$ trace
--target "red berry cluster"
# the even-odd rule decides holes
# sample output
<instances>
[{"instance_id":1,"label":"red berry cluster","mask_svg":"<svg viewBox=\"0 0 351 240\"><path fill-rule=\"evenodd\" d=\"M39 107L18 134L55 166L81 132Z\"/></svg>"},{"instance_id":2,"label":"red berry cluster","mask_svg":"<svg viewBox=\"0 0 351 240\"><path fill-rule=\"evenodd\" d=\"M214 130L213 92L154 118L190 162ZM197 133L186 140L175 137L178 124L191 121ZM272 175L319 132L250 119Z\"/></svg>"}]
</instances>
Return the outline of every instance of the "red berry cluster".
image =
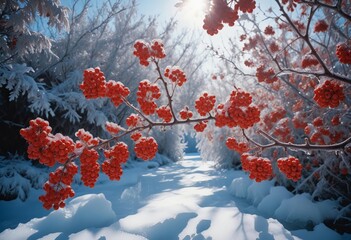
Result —
<instances>
[{"instance_id":1,"label":"red berry cluster","mask_svg":"<svg viewBox=\"0 0 351 240\"><path fill-rule=\"evenodd\" d=\"M302 68L307 68L312 66L316 66L319 65L319 61L314 57L310 55L308 55L304 57L301 64Z\"/></svg>"},{"instance_id":2,"label":"red berry cluster","mask_svg":"<svg viewBox=\"0 0 351 240\"><path fill-rule=\"evenodd\" d=\"M119 180L123 172L121 165L122 163L126 163L128 159L129 155L128 147L125 143L121 142L118 142L117 144L110 149L104 151L104 155L106 159L103 163L102 166L102 171L107 175L108 175L110 180Z\"/></svg>"},{"instance_id":3,"label":"red berry cluster","mask_svg":"<svg viewBox=\"0 0 351 240\"><path fill-rule=\"evenodd\" d=\"M288 10L292 12L296 8L297 4L298 3L302 0L281 0L284 5L287 4L288 4L287 7Z\"/></svg>"},{"instance_id":4,"label":"red berry cluster","mask_svg":"<svg viewBox=\"0 0 351 240\"><path fill-rule=\"evenodd\" d=\"M251 37L249 37L246 43L244 43L243 51L249 51L253 49L257 46L259 39L257 33L255 36Z\"/></svg>"},{"instance_id":5,"label":"red berry cluster","mask_svg":"<svg viewBox=\"0 0 351 240\"><path fill-rule=\"evenodd\" d=\"M182 86L187 80L186 76L183 70L177 66L169 66L165 68L164 76L168 78L173 82L179 86Z\"/></svg>"},{"instance_id":6,"label":"red berry cluster","mask_svg":"<svg viewBox=\"0 0 351 240\"><path fill-rule=\"evenodd\" d=\"M323 119L321 117L317 117L313 120L312 124L316 127L320 127L323 126Z\"/></svg>"},{"instance_id":7,"label":"red berry cluster","mask_svg":"<svg viewBox=\"0 0 351 240\"><path fill-rule=\"evenodd\" d=\"M205 16L204 22L203 29L206 30L209 35L214 35L218 33L218 31L222 29L224 25L222 24L225 23L229 25L229 26L233 26L235 22L239 18L238 11L238 6L236 5L234 9L230 8L224 0L213 0L212 3L209 13ZM245 9L245 7L243 4L243 8Z\"/></svg>"},{"instance_id":8,"label":"red berry cluster","mask_svg":"<svg viewBox=\"0 0 351 240\"><path fill-rule=\"evenodd\" d=\"M195 107L200 115L202 116L206 116L214 107L216 100L215 96L213 95L209 95L209 94L205 92L195 101Z\"/></svg>"},{"instance_id":9,"label":"red berry cluster","mask_svg":"<svg viewBox=\"0 0 351 240\"><path fill-rule=\"evenodd\" d=\"M272 129L274 123L275 123L284 118L286 114L287 113L285 109L281 107L276 107L275 109L270 112L266 115L264 116L263 121L265 129L268 130Z\"/></svg>"},{"instance_id":10,"label":"red berry cluster","mask_svg":"<svg viewBox=\"0 0 351 240\"><path fill-rule=\"evenodd\" d=\"M97 161L99 157L99 156L98 152L94 149L92 149L84 148L81 155L80 154L81 170L81 179L85 186L87 186L93 188L99 176L100 167Z\"/></svg>"},{"instance_id":11,"label":"red berry cluster","mask_svg":"<svg viewBox=\"0 0 351 240\"><path fill-rule=\"evenodd\" d=\"M215 125L218 127L222 127L227 126L231 128L238 126L245 129L251 127L256 123L260 121L260 110L255 106L250 106L252 102L252 98L250 94L246 92L239 89L240 90L234 90L231 94L229 100L224 104L220 104L217 106L215 118Z\"/></svg>"},{"instance_id":12,"label":"red berry cluster","mask_svg":"<svg viewBox=\"0 0 351 240\"><path fill-rule=\"evenodd\" d=\"M121 82L117 82L112 80L109 80L106 84L106 97L110 98L112 102L116 107L120 105L123 101L123 98L126 98L130 93L130 92L129 88L125 87Z\"/></svg>"},{"instance_id":13,"label":"red berry cluster","mask_svg":"<svg viewBox=\"0 0 351 240\"><path fill-rule=\"evenodd\" d=\"M318 20L314 26L314 32L325 32L327 31L329 26L326 22L325 20Z\"/></svg>"},{"instance_id":14,"label":"red berry cluster","mask_svg":"<svg viewBox=\"0 0 351 240\"><path fill-rule=\"evenodd\" d=\"M143 137L139 138L135 145L134 150L135 152L137 157L144 160L148 160L154 158L156 154L158 149L158 145L154 138L152 137Z\"/></svg>"},{"instance_id":15,"label":"red berry cluster","mask_svg":"<svg viewBox=\"0 0 351 240\"><path fill-rule=\"evenodd\" d=\"M46 193L46 194L39 197L39 200L43 203L43 207L48 210L53 207L56 210L65 207L65 202L64 204L65 199L70 198L68 197L73 197L75 194L71 186L57 185L52 185L48 182L46 182L43 188Z\"/></svg>"},{"instance_id":16,"label":"red berry cluster","mask_svg":"<svg viewBox=\"0 0 351 240\"><path fill-rule=\"evenodd\" d=\"M336 54L340 62L344 64L351 64L351 41L346 42L337 44L336 49Z\"/></svg>"},{"instance_id":17,"label":"red berry cluster","mask_svg":"<svg viewBox=\"0 0 351 240\"><path fill-rule=\"evenodd\" d=\"M166 55L165 56L164 46L161 40L155 39L150 44L146 42L141 40L137 40L134 45L134 50L133 54L137 57L138 57L141 65L148 66L149 64L149 60L151 59L155 60L164 58Z\"/></svg>"},{"instance_id":18,"label":"red berry cluster","mask_svg":"<svg viewBox=\"0 0 351 240\"><path fill-rule=\"evenodd\" d=\"M302 169L302 165L298 159L294 157L290 156L286 158L279 158L277 161L279 170L286 175L287 178L292 180L296 182L297 181L301 178Z\"/></svg>"},{"instance_id":19,"label":"red berry cluster","mask_svg":"<svg viewBox=\"0 0 351 240\"><path fill-rule=\"evenodd\" d=\"M93 138L93 136L90 132L83 129L79 129L75 134L76 137L79 138L80 141L77 141L76 146L76 148L80 148L84 146L86 147L89 146L95 146L99 144L99 139L97 138Z\"/></svg>"},{"instance_id":20,"label":"red berry cluster","mask_svg":"<svg viewBox=\"0 0 351 240\"><path fill-rule=\"evenodd\" d=\"M61 183L65 184L66 185L71 185L72 181L73 183L73 178L76 173L77 175L78 170L78 166L73 163L69 163L64 166L61 166L54 171L49 174L49 183L53 184L54 185Z\"/></svg>"},{"instance_id":21,"label":"red berry cluster","mask_svg":"<svg viewBox=\"0 0 351 240\"><path fill-rule=\"evenodd\" d=\"M48 210L52 207L56 210L65 206L64 200L69 197L73 197L74 193L70 186L73 181L73 177L78 171L78 167L73 163L69 163L64 166L57 168L55 172L49 174L49 180L45 183L43 188L46 194L39 197L39 200L43 203L43 207Z\"/></svg>"},{"instance_id":22,"label":"red berry cluster","mask_svg":"<svg viewBox=\"0 0 351 240\"><path fill-rule=\"evenodd\" d=\"M137 94L137 100L143 113L147 115L154 114L157 108L157 106L155 102L155 99L159 99L161 95L160 90L157 84L151 84L149 80L144 80L140 82Z\"/></svg>"},{"instance_id":23,"label":"red berry cluster","mask_svg":"<svg viewBox=\"0 0 351 240\"><path fill-rule=\"evenodd\" d=\"M52 166L57 162L63 164L68 160L69 156L69 155L73 153L75 149L75 145L72 139L68 137L61 134L55 134L50 140L47 146L43 149L41 158L38 160L43 164L44 164L48 166Z\"/></svg>"},{"instance_id":24,"label":"red berry cluster","mask_svg":"<svg viewBox=\"0 0 351 240\"><path fill-rule=\"evenodd\" d=\"M91 68L84 70L83 77L83 81L81 85L80 83L80 88L83 92L85 98L89 99L93 99L101 97L105 97L106 91L106 83L104 73L99 69L101 68L96 67L95 69Z\"/></svg>"},{"instance_id":25,"label":"red berry cluster","mask_svg":"<svg viewBox=\"0 0 351 240\"><path fill-rule=\"evenodd\" d=\"M207 122L203 121L200 122L194 125L194 130L197 132L203 132L207 126Z\"/></svg>"},{"instance_id":26,"label":"red berry cluster","mask_svg":"<svg viewBox=\"0 0 351 240\"><path fill-rule=\"evenodd\" d=\"M106 122L105 125L106 130L111 134L115 135L118 134L121 129L121 128L118 124L111 122Z\"/></svg>"},{"instance_id":27,"label":"red berry cluster","mask_svg":"<svg viewBox=\"0 0 351 240\"><path fill-rule=\"evenodd\" d=\"M21 135L29 144L27 151L29 158L34 160L38 159L40 163L50 167L54 166L56 162L64 164L68 159L69 155L73 153L75 149L75 145L72 139L68 137L61 134L51 135L51 129L48 122L40 118L36 118L35 120L31 120L29 128L21 129L20 132Z\"/></svg>"},{"instance_id":28,"label":"red berry cluster","mask_svg":"<svg viewBox=\"0 0 351 240\"><path fill-rule=\"evenodd\" d=\"M269 50L273 53L279 51L280 50L279 46L276 42L272 42L269 46Z\"/></svg>"},{"instance_id":29,"label":"red berry cluster","mask_svg":"<svg viewBox=\"0 0 351 240\"><path fill-rule=\"evenodd\" d=\"M275 33L275 32L272 26L271 27L270 25L266 27L264 31L264 34L269 35L274 35Z\"/></svg>"},{"instance_id":30,"label":"red berry cluster","mask_svg":"<svg viewBox=\"0 0 351 240\"><path fill-rule=\"evenodd\" d=\"M259 82L265 82L269 84L274 82L278 81L278 77L274 75L276 74L272 68L270 68L267 70L265 70L265 66L264 65L260 65L256 70L256 76Z\"/></svg>"},{"instance_id":31,"label":"red berry cluster","mask_svg":"<svg viewBox=\"0 0 351 240\"><path fill-rule=\"evenodd\" d=\"M181 110L179 114L180 114L180 118L183 120L187 120L191 118L192 116L193 118L193 113L187 108L189 107L185 107L185 108Z\"/></svg>"},{"instance_id":32,"label":"red berry cluster","mask_svg":"<svg viewBox=\"0 0 351 240\"><path fill-rule=\"evenodd\" d=\"M245 60L244 62L245 66L249 67L253 67L254 65L254 64L252 60Z\"/></svg>"},{"instance_id":33,"label":"red berry cluster","mask_svg":"<svg viewBox=\"0 0 351 240\"><path fill-rule=\"evenodd\" d=\"M337 126L341 124L340 117L339 115L335 115L331 120L331 124L334 126Z\"/></svg>"},{"instance_id":34,"label":"red berry cluster","mask_svg":"<svg viewBox=\"0 0 351 240\"><path fill-rule=\"evenodd\" d=\"M171 114L171 109L167 106L163 106L159 107L156 111L159 118L163 119L163 121L167 123L171 122L171 121L173 117L172 112Z\"/></svg>"},{"instance_id":35,"label":"red berry cluster","mask_svg":"<svg viewBox=\"0 0 351 240\"><path fill-rule=\"evenodd\" d=\"M134 132L136 133L132 133L130 136L131 139L135 142L139 140L142 136L143 135L139 132Z\"/></svg>"},{"instance_id":36,"label":"red berry cluster","mask_svg":"<svg viewBox=\"0 0 351 240\"><path fill-rule=\"evenodd\" d=\"M240 158L242 166L242 170L248 172L250 168L250 159L252 156L248 153L245 153L241 154Z\"/></svg>"},{"instance_id":37,"label":"red berry cluster","mask_svg":"<svg viewBox=\"0 0 351 240\"><path fill-rule=\"evenodd\" d=\"M322 84L315 89L314 92L314 99L320 107L326 108L327 107L336 108L340 103L344 101L345 97L343 90L343 86L338 83L335 81L327 80Z\"/></svg>"},{"instance_id":38,"label":"red berry cluster","mask_svg":"<svg viewBox=\"0 0 351 240\"><path fill-rule=\"evenodd\" d=\"M164 48L163 42L159 39L155 39L151 41L151 48L150 53L151 57L152 57L156 58L161 59L166 57L165 53Z\"/></svg>"},{"instance_id":39,"label":"red berry cluster","mask_svg":"<svg viewBox=\"0 0 351 240\"><path fill-rule=\"evenodd\" d=\"M105 77L103 72L98 67L94 69L92 68L84 70L82 85L81 83L80 88L83 92L84 96L88 99L93 99L101 97L106 97L110 98L113 104L117 107L123 102L122 98L126 98L130 94L130 90L126 87L120 82L117 82L113 80L105 81Z\"/></svg>"},{"instance_id":40,"label":"red berry cluster","mask_svg":"<svg viewBox=\"0 0 351 240\"><path fill-rule=\"evenodd\" d=\"M243 170L249 172L249 175L250 179L254 179L256 182L260 182L265 180L269 180L272 176L272 166L270 160L266 158L264 158L248 155L250 154L242 154L241 157L242 166Z\"/></svg>"},{"instance_id":41,"label":"red berry cluster","mask_svg":"<svg viewBox=\"0 0 351 240\"><path fill-rule=\"evenodd\" d=\"M48 122L40 118L36 118L36 119L30 121L30 127L26 128L20 130L20 135L27 141L29 145L27 150L28 156L29 158L34 160L43 158L43 154L42 152L44 147L50 142L49 135L51 134L52 128L50 127Z\"/></svg>"},{"instance_id":42,"label":"red berry cluster","mask_svg":"<svg viewBox=\"0 0 351 240\"><path fill-rule=\"evenodd\" d=\"M134 127L138 126L138 125L141 120L139 115L138 114L134 114L134 113L132 114L128 117L126 119L126 125L129 127Z\"/></svg>"},{"instance_id":43,"label":"red berry cluster","mask_svg":"<svg viewBox=\"0 0 351 240\"><path fill-rule=\"evenodd\" d=\"M253 11L256 7L256 2L253 0L238 0L236 7L237 5L239 9L240 10L244 13L252 13Z\"/></svg>"},{"instance_id":44,"label":"red berry cluster","mask_svg":"<svg viewBox=\"0 0 351 240\"><path fill-rule=\"evenodd\" d=\"M244 143L245 142L238 143L235 138L229 137L228 139L227 137L226 146L230 149L236 151L241 154L248 151L249 149L248 144Z\"/></svg>"}]
</instances>

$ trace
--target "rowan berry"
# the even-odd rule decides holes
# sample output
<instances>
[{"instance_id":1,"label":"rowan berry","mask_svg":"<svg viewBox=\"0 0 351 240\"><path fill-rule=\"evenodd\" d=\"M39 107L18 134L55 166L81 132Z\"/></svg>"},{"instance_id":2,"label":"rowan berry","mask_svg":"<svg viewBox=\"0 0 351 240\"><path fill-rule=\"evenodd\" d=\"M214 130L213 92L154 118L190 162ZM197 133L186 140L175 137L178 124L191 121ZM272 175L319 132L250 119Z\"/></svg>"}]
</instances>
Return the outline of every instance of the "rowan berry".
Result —
<instances>
[{"instance_id":1,"label":"rowan berry","mask_svg":"<svg viewBox=\"0 0 351 240\"><path fill-rule=\"evenodd\" d=\"M337 126L341 124L340 118L339 115L335 115L331 120L331 124L334 126Z\"/></svg>"},{"instance_id":2,"label":"rowan berry","mask_svg":"<svg viewBox=\"0 0 351 240\"><path fill-rule=\"evenodd\" d=\"M105 160L102 164L102 171L108 176L110 180L120 180L121 177L123 173L123 170L120 164L117 164L116 162L109 160Z\"/></svg>"},{"instance_id":3,"label":"rowan berry","mask_svg":"<svg viewBox=\"0 0 351 240\"><path fill-rule=\"evenodd\" d=\"M191 118L192 116L193 118L193 113L190 111L188 107L185 107L185 108L181 110L179 114L180 114L180 118L184 120L187 120Z\"/></svg>"},{"instance_id":4,"label":"rowan berry","mask_svg":"<svg viewBox=\"0 0 351 240\"><path fill-rule=\"evenodd\" d=\"M266 27L264 31L264 34L269 35L274 35L275 33L275 32L272 26L271 27L270 25Z\"/></svg>"},{"instance_id":5,"label":"rowan berry","mask_svg":"<svg viewBox=\"0 0 351 240\"><path fill-rule=\"evenodd\" d=\"M342 102L344 101L345 97L343 90L343 86L335 81L328 80L321 84L314 90L314 96L313 98L317 103L320 107L324 108L328 107L335 108Z\"/></svg>"},{"instance_id":6,"label":"rowan berry","mask_svg":"<svg viewBox=\"0 0 351 240\"><path fill-rule=\"evenodd\" d=\"M111 122L106 122L105 125L106 130L111 134L115 135L118 134L121 129L121 128L118 124Z\"/></svg>"},{"instance_id":7,"label":"rowan berry","mask_svg":"<svg viewBox=\"0 0 351 240\"><path fill-rule=\"evenodd\" d=\"M118 143L108 150L105 150L104 153L106 159L109 159L118 163L119 164L126 163L129 157L129 152L128 147L125 143L121 142L118 142Z\"/></svg>"},{"instance_id":8,"label":"rowan berry","mask_svg":"<svg viewBox=\"0 0 351 240\"><path fill-rule=\"evenodd\" d=\"M203 121L200 122L196 124L195 124L194 128L196 132L203 132L207 126L207 123Z\"/></svg>"},{"instance_id":9,"label":"rowan berry","mask_svg":"<svg viewBox=\"0 0 351 240\"><path fill-rule=\"evenodd\" d=\"M314 26L314 32L325 32L327 31L329 26L326 22L325 20L318 20Z\"/></svg>"},{"instance_id":10,"label":"rowan berry","mask_svg":"<svg viewBox=\"0 0 351 240\"><path fill-rule=\"evenodd\" d=\"M235 5L234 9L232 9L228 6L226 2L222 0L213 0L210 8L210 12L205 16L203 28L206 30L209 35L213 35L217 34L219 30L223 29L223 23L225 23L229 25L229 26L233 26L235 22L239 18L238 11L239 5ZM250 9L246 7L245 1L242 1L241 6L242 4L242 10L249 11Z\"/></svg>"},{"instance_id":11,"label":"rowan berry","mask_svg":"<svg viewBox=\"0 0 351 240\"><path fill-rule=\"evenodd\" d=\"M161 95L160 90L157 84L151 84L149 80L144 80L140 82L137 94L137 100L143 113L146 115L154 114L157 108L157 104L155 102L156 99L159 99Z\"/></svg>"},{"instance_id":12,"label":"rowan berry","mask_svg":"<svg viewBox=\"0 0 351 240\"><path fill-rule=\"evenodd\" d=\"M99 176L100 167L97 161L99 157L99 155L95 149L92 149L84 148L81 155L80 154L81 170L81 179L84 184L85 185L89 187L93 188Z\"/></svg>"},{"instance_id":13,"label":"rowan berry","mask_svg":"<svg viewBox=\"0 0 351 240\"><path fill-rule=\"evenodd\" d=\"M136 143L134 149L135 152L137 157L144 160L148 160L154 158L158 150L158 145L154 138L152 137L141 137Z\"/></svg>"},{"instance_id":14,"label":"rowan berry","mask_svg":"<svg viewBox=\"0 0 351 240\"><path fill-rule=\"evenodd\" d=\"M248 145L247 144L242 142L243 143L238 143L235 138L229 137L228 139L227 137L226 146L230 149L236 151L239 153L243 153L248 151L249 149Z\"/></svg>"},{"instance_id":15,"label":"rowan berry","mask_svg":"<svg viewBox=\"0 0 351 240\"><path fill-rule=\"evenodd\" d=\"M130 92L129 88L125 87L121 82L117 82L112 80L109 80L106 84L106 97L110 98L113 104L117 107L123 102L123 98L126 98L130 93Z\"/></svg>"},{"instance_id":16,"label":"rowan berry","mask_svg":"<svg viewBox=\"0 0 351 240\"><path fill-rule=\"evenodd\" d=\"M302 165L298 159L292 156L290 156L286 158L279 158L277 161L278 167L281 172L285 174L287 178L292 180L296 182L297 181L301 178L302 168L303 168Z\"/></svg>"},{"instance_id":17,"label":"rowan berry","mask_svg":"<svg viewBox=\"0 0 351 240\"><path fill-rule=\"evenodd\" d=\"M156 59L161 59L165 57L164 45L163 45L162 41L158 39L154 39L151 43L151 45L148 43L142 40L137 40L134 45L134 50L133 54L137 57L138 57L141 65L148 66L151 58Z\"/></svg>"},{"instance_id":18,"label":"rowan berry","mask_svg":"<svg viewBox=\"0 0 351 240\"><path fill-rule=\"evenodd\" d=\"M73 153L75 149L75 145L72 139L68 137L61 134L57 134L52 138L50 138L50 141L43 150L42 152L42 156L39 158L39 162L45 165L52 167L57 162L63 164L68 160L69 156L69 155Z\"/></svg>"},{"instance_id":19,"label":"rowan berry","mask_svg":"<svg viewBox=\"0 0 351 240\"><path fill-rule=\"evenodd\" d=\"M84 144L80 144L80 142L78 142L79 145L94 146L98 145L100 141L99 140L98 138L94 138L92 134L90 132L83 129L79 129L75 134L75 136Z\"/></svg>"},{"instance_id":20,"label":"rowan berry","mask_svg":"<svg viewBox=\"0 0 351 240\"><path fill-rule=\"evenodd\" d=\"M270 68L267 70L265 70L265 66L264 65L260 65L256 70L256 76L259 82L272 83L276 81L278 81L278 78L275 74L274 70L271 68Z\"/></svg>"},{"instance_id":21,"label":"rowan berry","mask_svg":"<svg viewBox=\"0 0 351 240\"><path fill-rule=\"evenodd\" d=\"M241 159L242 165L243 170L249 172L249 175L250 179L253 179L257 182L261 182L261 181L270 179L272 176L272 166L270 160L266 158L264 158L252 156L246 153L245 153L241 155Z\"/></svg>"},{"instance_id":22,"label":"rowan berry","mask_svg":"<svg viewBox=\"0 0 351 240\"><path fill-rule=\"evenodd\" d=\"M256 2L253 0L239 0L237 3L237 5L240 11L244 12L245 13L252 13L253 11L256 7Z\"/></svg>"},{"instance_id":23,"label":"rowan berry","mask_svg":"<svg viewBox=\"0 0 351 240\"><path fill-rule=\"evenodd\" d=\"M209 94L205 92L195 101L195 107L200 115L202 116L206 116L214 107L216 99L214 95L209 95Z\"/></svg>"},{"instance_id":24,"label":"rowan berry","mask_svg":"<svg viewBox=\"0 0 351 240\"><path fill-rule=\"evenodd\" d=\"M164 75L166 77L179 86L182 86L187 80L186 76L183 70L177 66L167 66L165 70Z\"/></svg>"},{"instance_id":25,"label":"rowan berry","mask_svg":"<svg viewBox=\"0 0 351 240\"><path fill-rule=\"evenodd\" d=\"M302 61L301 66L303 68L308 68L312 66L316 66L319 65L319 61L314 57L310 55L308 55L304 57Z\"/></svg>"},{"instance_id":26,"label":"rowan berry","mask_svg":"<svg viewBox=\"0 0 351 240\"><path fill-rule=\"evenodd\" d=\"M139 132L136 132L132 134L131 133L130 137L134 142L138 141L142 136L143 135Z\"/></svg>"},{"instance_id":27,"label":"rowan berry","mask_svg":"<svg viewBox=\"0 0 351 240\"><path fill-rule=\"evenodd\" d=\"M134 113L132 114L128 117L126 119L126 125L129 127L134 127L138 126L141 120L140 116L138 114L134 114Z\"/></svg>"},{"instance_id":28,"label":"rowan berry","mask_svg":"<svg viewBox=\"0 0 351 240\"><path fill-rule=\"evenodd\" d=\"M336 53L337 57L341 63L346 64L351 64L351 41L346 42L337 44L336 49Z\"/></svg>"},{"instance_id":29,"label":"rowan berry","mask_svg":"<svg viewBox=\"0 0 351 240\"><path fill-rule=\"evenodd\" d=\"M83 92L85 98L89 99L93 99L101 97L105 97L106 91L106 84L105 77L103 73L100 69L100 68L96 67L95 69L91 68L84 70L83 78L83 82L80 84L80 88Z\"/></svg>"},{"instance_id":30,"label":"rowan berry","mask_svg":"<svg viewBox=\"0 0 351 240\"><path fill-rule=\"evenodd\" d=\"M166 123L172 122L171 121L173 117L172 112L171 114L171 109L167 106L163 106L159 107L156 111L156 112L159 118L164 119L162 120Z\"/></svg>"}]
</instances>

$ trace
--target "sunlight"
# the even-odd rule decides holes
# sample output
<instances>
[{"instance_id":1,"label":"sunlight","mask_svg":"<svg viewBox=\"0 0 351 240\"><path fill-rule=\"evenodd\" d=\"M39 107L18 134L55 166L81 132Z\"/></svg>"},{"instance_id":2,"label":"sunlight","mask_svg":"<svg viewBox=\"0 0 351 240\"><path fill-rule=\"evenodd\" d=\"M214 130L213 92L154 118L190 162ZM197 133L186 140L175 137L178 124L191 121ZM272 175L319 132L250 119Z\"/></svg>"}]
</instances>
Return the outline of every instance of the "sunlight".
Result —
<instances>
[{"instance_id":1,"label":"sunlight","mask_svg":"<svg viewBox=\"0 0 351 240\"><path fill-rule=\"evenodd\" d=\"M202 26L205 14L208 4L208 0L184 0L180 14L181 14L182 20L184 20L185 24L189 25L198 26Z\"/></svg>"}]
</instances>

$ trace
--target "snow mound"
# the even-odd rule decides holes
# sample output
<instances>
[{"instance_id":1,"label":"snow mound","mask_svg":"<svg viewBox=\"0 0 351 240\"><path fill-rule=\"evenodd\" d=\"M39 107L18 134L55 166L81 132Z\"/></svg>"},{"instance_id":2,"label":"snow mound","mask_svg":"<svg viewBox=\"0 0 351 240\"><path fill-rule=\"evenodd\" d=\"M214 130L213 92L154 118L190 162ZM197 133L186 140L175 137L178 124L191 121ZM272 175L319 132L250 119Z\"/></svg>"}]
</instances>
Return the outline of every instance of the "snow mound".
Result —
<instances>
[{"instance_id":1,"label":"snow mound","mask_svg":"<svg viewBox=\"0 0 351 240\"><path fill-rule=\"evenodd\" d=\"M277 208L280 206L282 201L289 198L293 197L293 194L286 189L287 188L280 186L276 186L278 187L272 187L270 190L269 194L263 198L261 202L258 204L257 209L266 217L272 217Z\"/></svg>"},{"instance_id":2,"label":"snow mound","mask_svg":"<svg viewBox=\"0 0 351 240\"><path fill-rule=\"evenodd\" d=\"M108 226L113 223L116 218L115 214L111 207L111 203L105 198L104 194L88 194L76 198L69 202L69 204L64 208L51 212L48 216L38 219L33 219L25 224L19 224L17 228L13 229L8 229L0 234L0 239L5 239L9 240L14 239L26 239L30 237L32 239L37 239L53 233L59 232L72 233L80 231L87 228Z\"/></svg>"},{"instance_id":3,"label":"snow mound","mask_svg":"<svg viewBox=\"0 0 351 240\"><path fill-rule=\"evenodd\" d=\"M267 218L274 218L283 223L287 227L291 229L299 229L303 228L312 230L314 226L320 224L327 219L335 219L338 214L338 205L336 201L327 200L318 202L313 202L310 194L306 193L295 195L288 191L285 187L279 186L274 187L274 181L263 181L259 183L253 181L247 176L243 176L234 179L229 187L229 191L233 196L246 199L248 202L252 203L263 216Z\"/></svg>"},{"instance_id":4,"label":"snow mound","mask_svg":"<svg viewBox=\"0 0 351 240\"><path fill-rule=\"evenodd\" d=\"M256 206L261 202L263 198L269 194L270 190L274 183L273 181L263 181L261 182L254 182L248 187L247 192L247 199L255 206Z\"/></svg>"},{"instance_id":5,"label":"snow mound","mask_svg":"<svg viewBox=\"0 0 351 240\"><path fill-rule=\"evenodd\" d=\"M274 216L280 221L288 223L292 223L296 226L304 228L305 227L309 227L311 224L316 225L321 223L327 218L332 218L336 216L337 212L336 203L329 201L325 201L317 203L312 202L310 194L302 194L296 195L288 199L282 200L281 205L275 210Z\"/></svg>"},{"instance_id":6,"label":"snow mound","mask_svg":"<svg viewBox=\"0 0 351 240\"><path fill-rule=\"evenodd\" d=\"M249 178L245 177L238 177L240 178L235 178L232 182L229 188L229 192L234 196L241 198L246 198L247 196L247 190L249 186L253 183Z\"/></svg>"},{"instance_id":7,"label":"snow mound","mask_svg":"<svg viewBox=\"0 0 351 240\"><path fill-rule=\"evenodd\" d=\"M92 231L88 229L86 229L80 232L72 234L69 237L70 240L80 240L84 239L85 240L96 239L103 240L101 239L108 240L114 240L118 239L125 240L123 239L130 240L146 240L148 239L139 235L128 233L118 230L119 226L115 223L108 227L103 228L96 231Z\"/></svg>"},{"instance_id":8,"label":"snow mound","mask_svg":"<svg viewBox=\"0 0 351 240\"><path fill-rule=\"evenodd\" d=\"M303 229L292 231L293 234L297 237L301 239L308 239L315 240L313 239L324 240L349 240L351 236L350 234L347 234L341 235L329 228L325 225L322 223L314 227L313 231L310 231Z\"/></svg>"}]
</instances>

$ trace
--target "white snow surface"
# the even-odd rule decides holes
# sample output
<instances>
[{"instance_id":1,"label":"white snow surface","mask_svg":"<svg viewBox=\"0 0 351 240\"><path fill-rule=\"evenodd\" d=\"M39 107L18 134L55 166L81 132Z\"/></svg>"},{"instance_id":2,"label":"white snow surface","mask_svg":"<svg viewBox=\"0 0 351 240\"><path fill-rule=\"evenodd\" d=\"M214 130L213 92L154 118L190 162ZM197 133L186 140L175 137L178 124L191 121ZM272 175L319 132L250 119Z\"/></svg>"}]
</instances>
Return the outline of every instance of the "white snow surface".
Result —
<instances>
[{"instance_id":1,"label":"white snow surface","mask_svg":"<svg viewBox=\"0 0 351 240\"><path fill-rule=\"evenodd\" d=\"M274 182L266 181L259 183L252 182L245 173L240 171L215 169L215 162L201 160L198 154L187 154L184 160L157 168L153 162L143 162L130 165L125 170L120 182L111 182L104 176L100 177L98 185L92 189L77 185L72 186L76 189L76 197L68 202L66 207L57 211L47 211L42 209L37 198L42 192L38 191L33 191L26 202L16 201L0 202L1 221L0 230L0 239L12 240L19 239L58 239L118 239L137 240L141 239L160 240L184 239L241 240L303 239L336 240L351 239L351 235L347 234L341 235L328 228L322 223L324 219L335 216L337 212L335 203L331 201L316 203L312 202L309 194L293 195L282 187L274 187ZM313 231L304 230L305 225L312 223Z\"/></svg>"}]
</instances>

